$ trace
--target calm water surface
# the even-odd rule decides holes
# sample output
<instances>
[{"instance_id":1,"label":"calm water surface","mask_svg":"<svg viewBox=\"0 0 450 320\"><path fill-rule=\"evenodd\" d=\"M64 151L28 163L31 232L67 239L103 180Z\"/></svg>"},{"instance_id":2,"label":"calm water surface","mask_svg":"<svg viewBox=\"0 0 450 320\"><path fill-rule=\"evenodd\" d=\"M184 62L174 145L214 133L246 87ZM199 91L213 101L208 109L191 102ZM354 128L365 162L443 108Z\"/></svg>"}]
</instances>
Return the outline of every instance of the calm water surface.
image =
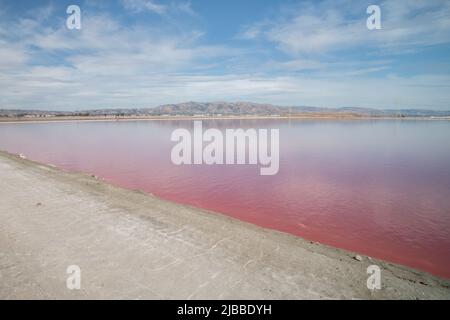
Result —
<instances>
[{"instance_id":1,"label":"calm water surface","mask_svg":"<svg viewBox=\"0 0 450 320\"><path fill-rule=\"evenodd\" d=\"M170 200L217 211L258 225L291 233L312 240L410 266L450 278L450 121L296 121L274 120L216 120L203 121L204 128L280 128L280 170L276 176L259 176L259 165L206 165L174 166L170 159L170 150L175 143L170 141L171 132L178 127L192 129L192 121L140 121L0 124L0 149L25 154L28 158L70 170L95 174L117 185L133 189L140 189Z\"/></svg>"}]
</instances>

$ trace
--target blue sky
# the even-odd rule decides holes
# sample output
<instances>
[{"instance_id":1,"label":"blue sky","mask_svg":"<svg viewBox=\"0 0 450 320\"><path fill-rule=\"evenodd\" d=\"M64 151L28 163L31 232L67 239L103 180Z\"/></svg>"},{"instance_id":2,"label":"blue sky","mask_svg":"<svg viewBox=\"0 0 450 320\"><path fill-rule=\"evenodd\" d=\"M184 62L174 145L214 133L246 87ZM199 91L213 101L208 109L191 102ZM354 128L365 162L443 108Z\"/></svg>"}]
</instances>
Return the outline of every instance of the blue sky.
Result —
<instances>
[{"instance_id":1,"label":"blue sky","mask_svg":"<svg viewBox=\"0 0 450 320\"><path fill-rule=\"evenodd\" d=\"M0 108L72 110L125 107L150 107L162 104L190 101L249 101L282 105L300 105L328 107L419 108L450 110L450 1L443 0L387 1L353 1L345 0L323 1L213 0L116 0L102 1L0 0ZM81 7L82 30L68 30L66 26L66 8L73 3ZM368 30L366 9L372 3L381 7L381 30Z\"/></svg>"}]
</instances>

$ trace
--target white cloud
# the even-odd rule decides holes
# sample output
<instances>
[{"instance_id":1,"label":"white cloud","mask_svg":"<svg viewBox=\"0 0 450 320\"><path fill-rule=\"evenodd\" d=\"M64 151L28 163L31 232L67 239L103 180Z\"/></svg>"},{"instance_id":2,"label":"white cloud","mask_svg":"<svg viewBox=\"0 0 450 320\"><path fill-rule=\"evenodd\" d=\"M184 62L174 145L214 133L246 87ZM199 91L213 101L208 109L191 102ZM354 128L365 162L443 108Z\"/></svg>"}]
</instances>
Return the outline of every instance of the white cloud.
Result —
<instances>
[{"instance_id":1,"label":"white cloud","mask_svg":"<svg viewBox=\"0 0 450 320\"><path fill-rule=\"evenodd\" d=\"M381 10L382 30L368 30L366 26L366 20L368 16L365 11L367 4L360 2L342 0L340 1L326 1L318 3L307 2L291 8L291 10L276 21L262 21L249 26L242 32L241 37L249 39L265 39L276 44L280 50L293 55L320 54L358 47L372 48L377 47L395 49L401 49L445 43L450 43L450 2L441 0L415 1L399 0L384 1L380 3Z\"/></svg>"},{"instance_id":2,"label":"white cloud","mask_svg":"<svg viewBox=\"0 0 450 320\"><path fill-rule=\"evenodd\" d=\"M122 0L122 2L125 8L134 12L138 12L147 11L162 15L162 14L166 13L167 9L166 5L157 4L157 3L151 0Z\"/></svg>"},{"instance_id":3,"label":"white cloud","mask_svg":"<svg viewBox=\"0 0 450 320\"><path fill-rule=\"evenodd\" d=\"M188 14L194 16L198 15L197 14L192 7L192 5L190 1L186 1L186 2L175 3L174 6L176 8L180 11Z\"/></svg>"},{"instance_id":4,"label":"white cloud","mask_svg":"<svg viewBox=\"0 0 450 320\"><path fill-rule=\"evenodd\" d=\"M11 46L3 41L0 40L0 71L5 72L7 70L14 71L14 69L23 65L24 65L27 60L27 56L23 49L19 46Z\"/></svg>"},{"instance_id":5,"label":"white cloud","mask_svg":"<svg viewBox=\"0 0 450 320\"><path fill-rule=\"evenodd\" d=\"M246 51L235 47L206 45L202 44L203 33L199 31L172 32L167 29L136 25L126 27L106 13L96 14L90 11L83 15L83 28L79 31L66 30L63 18L58 27L52 27L37 17L18 18L15 22L0 22L0 50L0 108L82 109L106 107L145 107L191 100L203 101L220 100L249 100L257 102L292 105L311 105L331 107L356 106L362 107L397 108L427 107L437 109L447 109L450 98L450 76L426 75L411 77L393 75L387 78L367 78L366 75L389 68L389 61L377 59L368 63L323 59L323 54L312 57L303 57L304 52L331 51L351 43L351 38L359 40L359 32L353 23L345 28L345 17L336 10L330 10L322 13L326 23L323 27L313 13L315 9L307 8L300 15L310 20L301 20L297 14L272 24L260 23L246 37L270 37L280 48L293 55L289 59L265 60L246 64L248 57L253 58L255 50ZM442 28L432 37L418 40L434 43L445 40L442 30L448 27L445 13L433 12L434 21ZM326 30L332 25L341 26L353 36L332 33L338 40L328 38ZM387 47L392 42L406 41L412 35L401 32L382 42ZM404 7L392 7L392 15L407 17L412 13L401 13ZM301 35L309 47L306 51L296 39L294 33ZM317 27L309 30L295 31L297 25ZM426 33L430 27L421 25L419 34ZM229 70L225 68L227 60L231 61ZM314 75L305 73L314 70ZM286 38L285 33L293 33ZM242 69L234 67L242 64ZM300 74L292 75L297 70Z\"/></svg>"},{"instance_id":6,"label":"white cloud","mask_svg":"<svg viewBox=\"0 0 450 320\"><path fill-rule=\"evenodd\" d=\"M3 106L8 105L12 107L26 107L31 105L35 108L80 109L106 107L147 107L161 104L187 101L246 100L258 102L291 105L310 105L330 107L421 108L447 109L450 98L450 76L421 76L409 78L394 76L384 79L371 79L348 77L323 78L325 79L274 76L258 77L250 74L236 75L198 75L173 73L149 74L126 74L116 70L109 73L87 74L68 67L35 67L24 73L6 77L0 76L0 85L4 90L0 102Z\"/></svg>"},{"instance_id":7,"label":"white cloud","mask_svg":"<svg viewBox=\"0 0 450 320\"><path fill-rule=\"evenodd\" d=\"M153 0L121 0L123 7L127 10L134 13L151 12L160 15L165 15L171 12L181 12L193 16L197 15L192 6L191 1L174 1L167 4L160 4Z\"/></svg>"},{"instance_id":8,"label":"white cloud","mask_svg":"<svg viewBox=\"0 0 450 320\"><path fill-rule=\"evenodd\" d=\"M292 60L284 61L280 62L272 61L268 63L268 67L278 69L280 69L284 71L292 71L315 70L319 70L324 68L327 64L318 60L308 59L296 59Z\"/></svg>"}]
</instances>

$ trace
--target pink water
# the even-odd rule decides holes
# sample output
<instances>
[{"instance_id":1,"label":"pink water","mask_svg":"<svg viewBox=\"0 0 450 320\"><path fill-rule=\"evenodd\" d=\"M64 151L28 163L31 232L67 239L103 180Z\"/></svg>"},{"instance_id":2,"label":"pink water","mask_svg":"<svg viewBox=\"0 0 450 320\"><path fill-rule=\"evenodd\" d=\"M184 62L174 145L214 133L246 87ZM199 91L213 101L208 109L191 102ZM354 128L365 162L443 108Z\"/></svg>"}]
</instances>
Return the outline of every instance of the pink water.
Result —
<instances>
[{"instance_id":1,"label":"pink water","mask_svg":"<svg viewBox=\"0 0 450 320\"><path fill-rule=\"evenodd\" d=\"M132 189L140 189L170 200L217 211L258 225L291 233L311 240L424 270L450 279L450 121L358 121L212 120L203 122L204 127L231 128L280 128L280 172L274 176L259 176L259 166L249 165L209 166L205 165L175 166L170 159L170 151L174 143L170 141L170 133L177 127L192 128L192 121L77 122L66 123L0 124L0 149L15 153L22 153L34 160L55 165L61 168L95 174L115 184Z\"/></svg>"}]
</instances>

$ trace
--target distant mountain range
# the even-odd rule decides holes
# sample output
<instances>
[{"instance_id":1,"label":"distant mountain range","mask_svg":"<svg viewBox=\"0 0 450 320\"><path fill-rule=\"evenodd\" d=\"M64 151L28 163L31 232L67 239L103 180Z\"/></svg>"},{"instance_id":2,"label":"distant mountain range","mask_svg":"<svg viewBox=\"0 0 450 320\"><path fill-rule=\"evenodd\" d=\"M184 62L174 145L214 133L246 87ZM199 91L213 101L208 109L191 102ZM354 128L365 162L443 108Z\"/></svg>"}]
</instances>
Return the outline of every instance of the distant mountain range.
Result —
<instances>
[{"instance_id":1,"label":"distant mountain range","mask_svg":"<svg viewBox=\"0 0 450 320\"><path fill-rule=\"evenodd\" d=\"M47 117L70 116L237 116L242 115L265 116L274 116L323 115L346 115L380 117L450 117L450 111L437 111L421 109L404 109L400 110L388 109L382 110L367 108L355 108L351 107L337 108L329 108L298 106L287 107L268 104L260 104L248 102L187 102L176 104L167 104L152 108L129 108L107 109L98 109L78 111L55 111L0 109L0 117Z\"/></svg>"}]
</instances>

